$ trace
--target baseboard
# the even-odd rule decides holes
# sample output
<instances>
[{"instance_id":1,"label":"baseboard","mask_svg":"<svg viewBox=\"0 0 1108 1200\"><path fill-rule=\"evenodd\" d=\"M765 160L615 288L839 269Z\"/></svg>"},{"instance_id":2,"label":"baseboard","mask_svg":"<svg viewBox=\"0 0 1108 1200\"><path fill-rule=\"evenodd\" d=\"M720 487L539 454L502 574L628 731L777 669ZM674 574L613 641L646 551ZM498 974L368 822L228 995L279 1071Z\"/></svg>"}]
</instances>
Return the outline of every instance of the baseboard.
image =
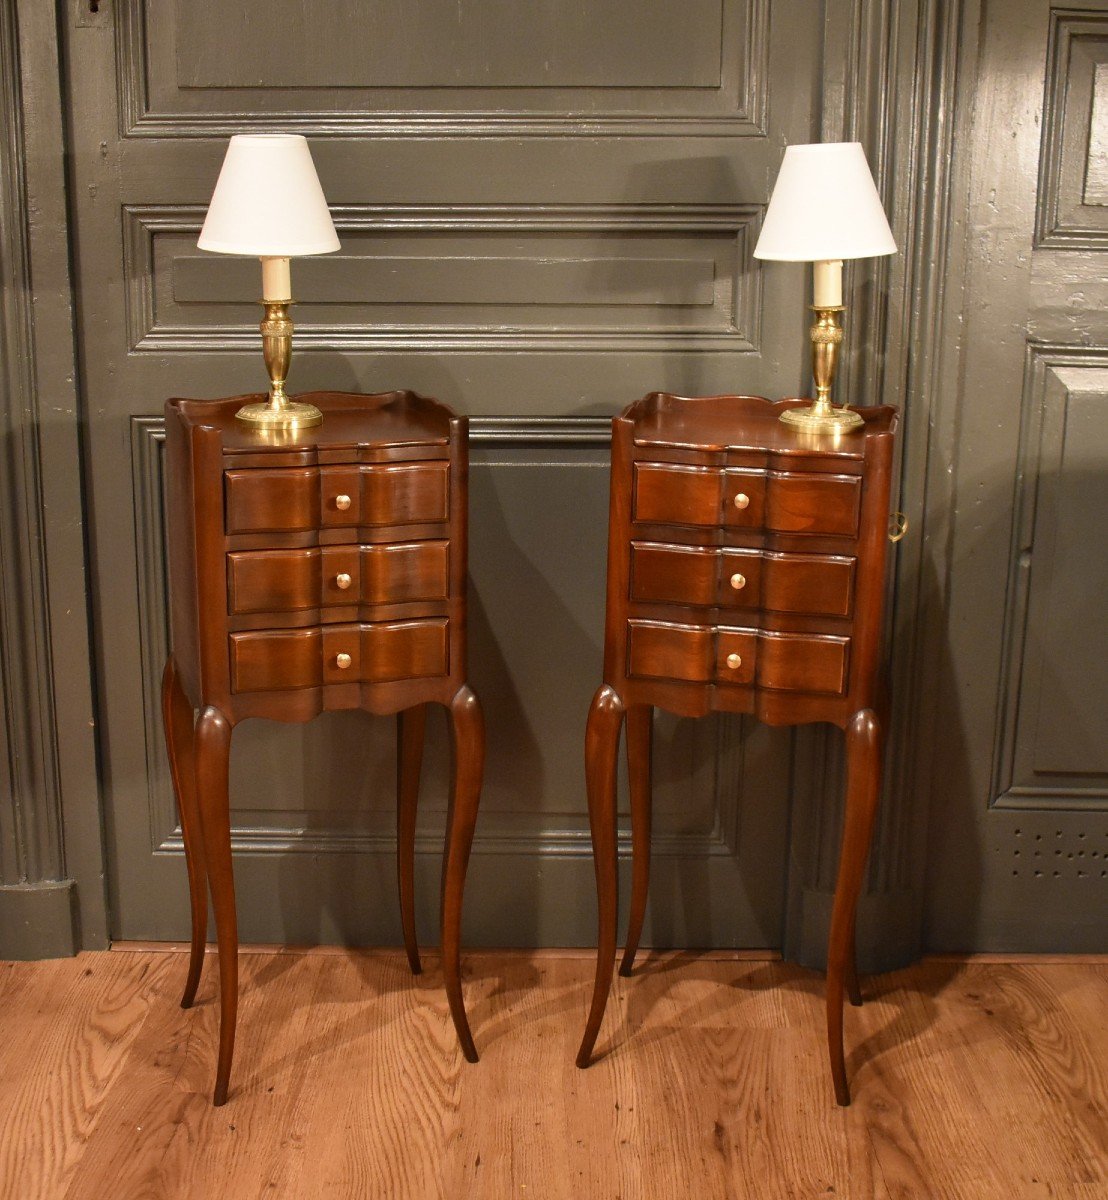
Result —
<instances>
[{"instance_id":1,"label":"baseboard","mask_svg":"<svg viewBox=\"0 0 1108 1200\"><path fill-rule=\"evenodd\" d=\"M25 961L73 956L77 950L74 922L74 882L69 880L28 884L0 886L0 959Z\"/></svg>"}]
</instances>

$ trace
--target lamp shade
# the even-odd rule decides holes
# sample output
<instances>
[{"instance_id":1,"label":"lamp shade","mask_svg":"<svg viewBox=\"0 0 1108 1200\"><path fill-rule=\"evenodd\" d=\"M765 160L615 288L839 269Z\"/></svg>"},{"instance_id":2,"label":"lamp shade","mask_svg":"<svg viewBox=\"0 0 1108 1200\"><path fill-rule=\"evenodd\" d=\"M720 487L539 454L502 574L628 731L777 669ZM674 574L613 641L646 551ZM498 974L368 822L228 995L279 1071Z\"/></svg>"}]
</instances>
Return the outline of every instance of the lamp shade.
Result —
<instances>
[{"instance_id":1,"label":"lamp shade","mask_svg":"<svg viewBox=\"0 0 1108 1200\"><path fill-rule=\"evenodd\" d=\"M200 249L222 253L266 257L287 257L328 253L341 248L305 137L298 135L272 134L232 136L197 244Z\"/></svg>"},{"instance_id":2,"label":"lamp shade","mask_svg":"<svg viewBox=\"0 0 1108 1200\"><path fill-rule=\"evenodd\" d=\"M854 142L796 145L787 147L754 254L754 258L787 261L811 261L853 259L896 253L896 246L861 144Z\"/></svg>"}]
</instances>

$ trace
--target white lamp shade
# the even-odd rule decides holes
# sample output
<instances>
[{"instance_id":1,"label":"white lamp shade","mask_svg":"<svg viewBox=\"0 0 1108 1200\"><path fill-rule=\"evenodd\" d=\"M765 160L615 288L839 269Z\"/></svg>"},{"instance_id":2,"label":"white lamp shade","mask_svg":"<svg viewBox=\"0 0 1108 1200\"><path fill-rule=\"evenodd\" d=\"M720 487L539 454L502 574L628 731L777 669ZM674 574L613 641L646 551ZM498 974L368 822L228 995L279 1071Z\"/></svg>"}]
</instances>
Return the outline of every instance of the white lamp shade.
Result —
<instances>
[{"instance_id":1,"label":"white lamp shade","mask_svg":"<svg viewBox=\"0 0 1108 1200\"><path fill-rule=\"evenodd\" d=\"M197 244L200 249L222 253L266 257L288 257L328 253L341 248L305 137L298 135L274 134L232 136Z\"/></svg>"},{"instance_id":2,"label":"white lamp shade","mask_svg":"<svg viewBox=\"0 0 1108 1200\"><path fill-rule=\"evenodd\" d=\"M787 261L810 261L854 259L895 253L896 246L861 144L855 142L796 145L787 147L754 254L754 258Z\"/></svg>"}]
</instances>

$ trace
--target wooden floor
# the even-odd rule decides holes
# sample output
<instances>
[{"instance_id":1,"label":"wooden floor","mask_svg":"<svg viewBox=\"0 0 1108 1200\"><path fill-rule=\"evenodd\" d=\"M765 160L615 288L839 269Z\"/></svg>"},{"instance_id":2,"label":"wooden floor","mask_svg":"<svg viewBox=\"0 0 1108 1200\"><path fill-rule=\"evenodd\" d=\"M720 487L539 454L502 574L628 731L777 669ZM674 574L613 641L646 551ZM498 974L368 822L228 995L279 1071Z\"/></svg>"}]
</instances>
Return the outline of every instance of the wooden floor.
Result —
<instances>
[{"instance_id":1,"label":"wooden floor","mask_svg":"<svg viewBox=\"0 0 1108 1200\"><path fill-rule=\"evenodd\" d=\"M174 952L119 950L38 964L0 964L0 1196L19 1200L292 1197L424 1198L648 1198L964 1197L968 1200L1108 1197L1108 966L1095 963L1024 964L932 962L866 983L866 1006L847 1013L848 1057L856 1103L846 1111L833 1106L824 1053L821 978L777 962L679 954L650 957L632 980L618 980L598 1046L604 1057L585 1073L572 1065L589 993L590 961L578 953L467 955L466 994L482 1062L467 1066L456 1047L436 963L413 981L399 952L245 953L238 1050L228 1105L209 1106L216 1038L213 961L206 965L197 1009L176 1006L187 960Z\"/></svg>"}]
</instances>

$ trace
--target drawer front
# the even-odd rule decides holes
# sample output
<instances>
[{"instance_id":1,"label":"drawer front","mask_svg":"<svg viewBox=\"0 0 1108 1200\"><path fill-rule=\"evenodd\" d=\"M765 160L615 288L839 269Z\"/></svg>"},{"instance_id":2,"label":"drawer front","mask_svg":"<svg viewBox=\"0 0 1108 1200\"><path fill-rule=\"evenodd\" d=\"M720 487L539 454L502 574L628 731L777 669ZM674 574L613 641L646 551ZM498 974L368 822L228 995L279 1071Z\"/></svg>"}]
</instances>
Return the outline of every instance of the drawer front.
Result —
<instances>
[{"instance_id":1,"label":"drawer front","mask_svg":"<svg viewBox=\"0 0 1108 1200\"><path fill-rule=\"evenodd\" d=\"M718 630L709 626L695 626L633 620L628 623L628 669L631 676L679 680L698 683L709 683L719 679L734 683L752 683L755 670L757 635L754 631Z\"/></svg>"},{"instance_id":2,"label":"drawer front","mask_svg":"<svg viewBox=\"0 0 1108 1200\"><path fill-rule=\"evenodd\" d=\"M635 469L633 520L645 523L699 526L760 527L764 521L765 476L762 472L675 465L637 463Z\"/></svg>"},{"instance_id":3,"label":"drawer front","mask_svg":"<svg viewBox=\"0 0 1108 1200\"><path fill-rule=\"evenodd\" d=\"M751 685L766 689L838 695L845 693L848 680L850 638L808 634L779 634L727 627L697 626L633 620L628 622L628 673L633 676L703 683Z\"/></svg>"},{"instance_id":4,"label":"drawer front","mask_svg":"<svg viewBox=\"0 0 1108 1200\"><path fill-rule=\"evenodd\" d=\"M853 610L855 559L849 556L766 553L763 558L761 604L768 611L822 616L849 617Z\"/></svg>"},{"instance_id":5,"label":"drawer front","mask_svg":"<svg viewBox=\"0 0 1108 1200\"><path fill-rule=\"evenodd\" d=\"M449 543L443 539L423 542L360 546L342 546L295 550L234 552L228 555L228 597L230 613L285 612L339 605L400 603L415 601L445 601L448 595Z\"/></svg>"},{"instance_id":6,"label":"drawer front","mask_svg":"<svg viewBox=\"0 0 1108 1200\"><path fill-rule=\"evenodd\" d=\"M763 633L759 638L758 686L766 689L840 695L846 691L848 675L849 638L820 635Z\"/></svg>"},{"instance_id":7,"label":"drawer front","mask_svg":"<svg viewBox=\"0 0 1108 1200\"><path fill-rule=\"evenodd\" d=\"M305 531L319 528L320 518L319 473L316 467L300 469L267 469L233 470L225 472L226 528L228 533L271 531Z\"/></svg>"},{"instance_id":8,"label":"drawer front","mask_svg":"<svg viewBox=\"0 0 1108 1200\"><path fill-rule=\"evenodd\" d=\"M855 536L859 528L862 480L856 476L771 472L768 478L766 496L766 527L779 532Z\"/></svg>"},{"instance_id":9,"label":"drawer front","mask_svg":"<svg viewBox=\"0 0 1108 1200\"><path fill-rule=\"evenodd\" d=\"M232 689L236 692L292 690L329 684L356 682L371 683L445 675L448 670L447 620L441 619L340 625L302 630L236 633L230 635Z\"/></svg>"},{"instance_id":10,"label":"drawer front","mask_svg":"<svg viewBox=\"0 0 1108 1200\"><path fill-rule=\"evenodd\" d=\"M446 521L449 512L448 491L449 463L437 462L328 467L230 470L225 473L226 499L226 527L228 534L309 531L324 527L401 525Z\"/></svg>"},{"instance_id":11,"label":"drawer front","mask_svg":"<svg viewBox=\"0 0 1108 1200\"><path fill-rule=\"evenodd\" d=\"M631 600L645 603L669 603L708 607L714 605L741 608L757 608L759 603L762 563L761 555L755 551L721 551L714 549L641 542L632 544L631 565Z\"/></svg>"},{"instance_id":12,"label":"drawer front","mask_svg":"<svg viewBox=\"0 0 1108 1200\"><path fill-rule=\"evenodd\" d=\"M645 542L632 542L630 597L635 602L743 609L762 609L787 613L849 617L852 611L855 559L845 556L796 554L693 547Z\"/></svg>"}]
</instances>

